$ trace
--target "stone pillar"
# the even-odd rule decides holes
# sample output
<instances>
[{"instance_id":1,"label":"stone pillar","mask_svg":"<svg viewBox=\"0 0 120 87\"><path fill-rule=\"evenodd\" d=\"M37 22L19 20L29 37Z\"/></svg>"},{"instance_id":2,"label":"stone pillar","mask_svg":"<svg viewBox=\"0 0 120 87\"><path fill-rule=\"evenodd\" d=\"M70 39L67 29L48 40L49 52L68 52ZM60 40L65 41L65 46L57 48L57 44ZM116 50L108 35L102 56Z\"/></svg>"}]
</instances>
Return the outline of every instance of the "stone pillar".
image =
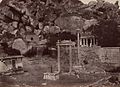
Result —
<instances>
[{"instance_id":1,"label":"stone pillar","mask_svg":"<svg viewBox=\"0 0 120 87\"><path fill-rule=\"evenodd\" d=\"M69 49L69 55L70 59L69 60L70 64L69 73L73 72L72 71L72 46L70 44Z\"/></svg>"},{"instance_id":2,"label":"stone pillar","mask_svg":"<svg viewBox=\"0 0 120 87\"><path fill-rule=\"evenodd\" d=\"M61 71L60 66L60 45L58 44L60 44L59 40L57 44L58 56L58 72L60 72Z\"/></svg>"},{"instance_id":3,"label":"stone pillar","mask_svg":"<svg viewBox=\"0 0 120 87\"><path fill-rule=\"evenodd\" d=\"M79 64L81 62L80 51L80 34L81 33L77 32L77 48L78 54Z\"/></svg>"},{"instance_id":4,"label":"stone pillar","mask_svg":"<svg viewBox=\"0 0 120 87\"><path fill-rule=\"evenodd\" d=\"M81 38L81 47L83 47L83 38Z\"/></svg>"},{"instance_id":5,"label":"stone pillar","mask_svg":"<svg viewBox=\"0 0 120 87\"><path fill-rule=\"evenodd\" d=\"M81 39L82 41L82 48L83 46L83 38Z\"/></svg>"},{"instance_id":6,"label":"stone pillar","mask_svg":"<svg viewBox=\"0 0 120 87\"><path fill-rule=\"evenodd\" d=\"M82 46L82 38L80 38L80 46Z\"/></svg>"},{"instance_id":7,"label":"stone pillar","mask_svg":"<svg viewBox=\"0 0 120 87\"><path fill-rule=\"evenodd\" d=\"M16 68L16 60L12 60L12 69L15 70Z\"/></svg>"},{"instance_id":8,"label":"stone pillar","mask_svg":"<svg viewBox=\"0 0 120 87\"><path fill-rule=\"evenodd\" d=\"M85 46L85 38L83 38L83 46Z\"/></svg>"},{"instance_id":9,"label":"stone pillar","mask_svg":"<svg viewBox=\"0 0 120 87\"><path fill-rule=\"evenodd\" d=\"M96 45L96 41L94 37L93 40L93 45Z\"/></svg>"},{"instance_id":10,"label":"stone pillar","mask_svg":"<svg viewBox=\"0 0 120 87\"><path fill-rule=\"evenodd\" d=\"M98 40L96 38L96 46L98 46Z\"/></svg>"},{"instance_id":11,"label":"stone pillar","mask_svg":"<svg viewBox=\"0 0 120 87\"><path fill-rule=\"evenodd\" d=\"M86 45L86 38L84 39L85 41L85 47Z\"/></svg>"},{"instance_id":12,"label":"stone pillar","mask_svg":"<svg viewBox=\"0 0 120 87\"><path fill-rule=\"evenodd\" d=\"M88 48L88 38L86 38L86 44Z\"/></svg>"},{"instance_id":13,"label":"stone pillar","mask_svg":"<svg viewBox=\"0 0 120 87\"><path fill-rule=\"evenodd\" d=\"M90 47L92 47L93 43L93 41L91 37L90 39Z\"/></svg>"}]
</instances>

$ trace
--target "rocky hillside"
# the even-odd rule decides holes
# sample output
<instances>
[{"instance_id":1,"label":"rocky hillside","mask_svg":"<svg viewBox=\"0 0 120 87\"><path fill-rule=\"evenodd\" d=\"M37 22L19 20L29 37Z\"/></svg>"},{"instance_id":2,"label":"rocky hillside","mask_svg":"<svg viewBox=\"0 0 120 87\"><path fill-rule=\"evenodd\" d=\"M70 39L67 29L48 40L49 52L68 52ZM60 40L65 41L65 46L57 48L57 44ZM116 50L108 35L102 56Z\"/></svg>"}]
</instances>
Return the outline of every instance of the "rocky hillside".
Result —
<instances>
[{"instance_id":1,"label":"rocky hillside","mask_svg":"<svg viewBox=\"0 0 120 87\"><path fill-rule=\"evenodd\" d=\"M82 1L76 0L3 0L0 4L0 32L2 36L5 33L3 32L8 32L14 34L15 34L16 37L19 36L23 37L26 33L27 32L33 32L40 37L42 37L48 39L49 36L50 38L49 34L54 34L54 31L56 31L56 33L65 31L70 32L73 34L76 34L76 29L80 28L81 32L90 32L94 35L98 37L99 45L106 46L118 46L119 42L119 29L118 25L120 24L120 11L119 6L117 0L115 4L110 3L102 0L94 1L92 1L87 4L82 3ZM115 43L110 42L110 44L105 44L109 41L113 41ZM16 29L17 31L17 33L13 33L15 32ZM52 25L52 29L51 27Z\"/></svg>"}]
</instances>

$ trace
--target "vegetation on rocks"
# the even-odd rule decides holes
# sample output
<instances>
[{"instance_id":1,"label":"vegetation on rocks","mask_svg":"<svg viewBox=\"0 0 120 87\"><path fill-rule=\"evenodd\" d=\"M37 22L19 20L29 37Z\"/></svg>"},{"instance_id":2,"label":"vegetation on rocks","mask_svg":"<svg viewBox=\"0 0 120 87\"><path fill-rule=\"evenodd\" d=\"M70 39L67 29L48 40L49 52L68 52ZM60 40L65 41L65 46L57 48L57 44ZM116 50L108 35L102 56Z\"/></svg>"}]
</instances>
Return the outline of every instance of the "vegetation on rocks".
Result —
<instances>
[{"instance_id":1,"label":"vegetation on rocks","mask_svg":"<svg viewBox=\"0 0 120 87\"><path fill-rule=\"evenodd\" d=\"M13 41L14 42L16 38L23 38L21 39L27 43L22 43L24 44L28 44L25 39L25 35L33 33L38 36L40 41L47 45L46 49L48 49L44 51L42 51L46 48L42 47L40 48L41 52L40 54L45 52L49 53L48 48L51 47L55 47L56 45L57 40L70 40L75 41L77 40L76 35L76 29L80 29L80 33L84 32L85 33L90 33L96 36L98 40L99 45L102 46L120 46L120 10L118 5L118 1L114 4L107 2L103 0L92 1L87 4L82 3L80 0L3 0L0 4L0 41L3 42L7 42L11 47L11 42ZM29 83L36 81L36 79L39 84L43 83L38 81L42 79L44 73L47 69L49 73L52 67L55 72L57 69L56 64L57 66L57 60L47 56L41 57L43 58L39 58L39 61L34 58L32 62L30 61L28 57L24 62L25 66L28 71L28 74L22 75L15 78L19 78L17 80L21 79L21 81L30 81ZM93 73L97 71L99 71L103 72L105 69L102 68L105 66L109 66L107 65L102 65L97 54L91 50L87 50L83 48L83 50L80 50L81 54L82 63L86 71ZM69 53L68 49L63 48L61 53L61 67L62 71L67 71L68 73L69 63L69 56L68 58ZM79 59L77 59L77 50L76 50L72 52L73 61L73 65L77 65ZM18 44L16 49L21 49L21 51L23 51L22 47L28 50L28 48L30 49L34 49L35 48L25 46ZM91 77L81 75L81 77L83 76L83 79L88 79L86 82L91 79L89 78ZM30 57L31 57L32 53L36 53L29 50L30 51L27 51ZM13 52L6 49L6 52ZM66 77L63 76L61 81ZM98 79L98 76L96 76L96 79ZM72 79L67 79L71 80L72 83ZM79 82L78 80L74 80ZM12 45L14 45L13 42ZM40 77L38 77L39 74ZM93 72L90 71L92 70ZM37 75L37 79L36 78Z\"/></svg>"},{"instance_id":2,"label":"vegetation on rocks","mask_svg":"<svg viewBox=\"0 0 120 87\"><path fill-rule=\"evenodd\" d=\"M19 36L20 37L25 37L23 36L27 33L25 32L34 32L39 31L39 33L34 33L36 34L40 37L42 36L43 38L41 39L45 38L49 40L49 36L50 38L52 33L53 35L60 32L64 32L65 31L70 32L75 35L76 33L76 29L80 28L78 29L82 30L79 32L89 32L96 36L98 38L99 44L99 45L104 46L119 46L119 32L119 27L118 27L120 23L120 11L118 3L118 1L114 4L107 2L106 2L103 0L92 1L87 4L82 3L82 1L76 0L6 0L8 1L4 0L0 3L1 7L0 8L0 24L1 40L3 39L2 36L5 33L3 32L8 32L12 34L14 34L15 37L14 38ZM26 29L27 26L31 27L30 28L30 30ZM14 30L17 30L17 33L12 33L16 31ZM56 31L56 29L59 30L55 33L54 31ZM109 41L111 43L106 43ZM8 38L7 36L6 34L6 38ZM55 27L56 25L57 27L57 28ZM62 35L58 36L61 37L61 36Z\"/></svg>"}]
</instances>

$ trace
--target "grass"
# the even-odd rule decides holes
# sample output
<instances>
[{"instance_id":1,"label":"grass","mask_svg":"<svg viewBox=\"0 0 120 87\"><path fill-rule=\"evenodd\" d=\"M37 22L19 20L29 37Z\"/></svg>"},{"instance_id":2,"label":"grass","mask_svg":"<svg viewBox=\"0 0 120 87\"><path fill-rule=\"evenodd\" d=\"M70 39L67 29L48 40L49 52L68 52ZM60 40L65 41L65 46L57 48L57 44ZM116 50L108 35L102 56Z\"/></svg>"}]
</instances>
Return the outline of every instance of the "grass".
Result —
<instances>
[{"instance_id":1,"label":"grass","mask_svg":"<svg viewBox=\"0 0 120 87\"><path fill-rule=\"evenodd\" d=\"M60 79L56 81L52 81L46 80L43 79L43 73L48 72L52 71L51 70L51 65L53 70L53 71L57 71L57 59L49 57L50 56L41 56L39 55L38 57L28 58L24 58L23 61L24 70L26 71L28 71L23 74L8 76L1 76L0 79L0 87L43 87L43 83L47 83L44 87L81 87L86 85L97 81L102 78L109 75L104 74L96 74L92 73L92 74L79 73L80 78L76 78L78 77L74 75L66 75L60 74ZM69 61L67 55L69 54L67 53L63 53L61 60L61 64L62 70L67 69L68 64L65 62L68 62ZM94 65L92 60L94 60L96 56L93 52L86 52L89 53L85 55L86 59L89 57L90 58L88 68L92 66L98 65L99 67L98 63L96 64L95 62ZM108 87L112 87L112 86L108 85ZM77 57L75 56L72 57L75 59L74 57ZM91 67L90 71L92 69ZM114 85L113 87L116 87ZM92 55L89 55L90 54Z\"/></svg>"},{"instance_id":2,"label":"grass","mask_svg":"<svg viewBox=\"0 0 120 87\"><path fill-rule=\"evenodd\" d=\"M63 87L66 86L66 87L69 86L74 86L76 87L80 85L88 84L98 80L99 79L105 76L106 75L101 75L87 74L81 73L80 75L80 79L79 79L74 75L62 75L61 73L60 78L60 79L56 81L51 81L43 80L43 73L46 72L50 72L50 65L52 65L54 69L53 69L54 71L57 70L56 63L57 65L57 63L56 59L53 59L49 57L44 57L40 58L24 58L23 62L24 66L24 70L28 71L23 74L9 76L5 76L1 77L0 81L8 84L15 85L22 85L20 86L24 87L24 85L35 86L42 86L42 83L46 83L46 81L48 85L52 87L52 85L57 87L57 85L62 85ZM2 86L4 85L2 84L1 84Z\"/></svg>"}]
</instances>

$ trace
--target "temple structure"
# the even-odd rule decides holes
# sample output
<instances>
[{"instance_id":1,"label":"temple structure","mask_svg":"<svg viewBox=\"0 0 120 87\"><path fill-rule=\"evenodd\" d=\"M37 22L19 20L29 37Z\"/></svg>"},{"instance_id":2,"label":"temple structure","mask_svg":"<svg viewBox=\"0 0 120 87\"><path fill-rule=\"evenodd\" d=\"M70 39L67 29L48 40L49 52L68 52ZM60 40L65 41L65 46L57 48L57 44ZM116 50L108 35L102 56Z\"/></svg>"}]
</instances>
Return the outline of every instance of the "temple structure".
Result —
<instances>
[{"instance_id":1,"label":"temple structure","mask_svg":"<svg viewBox=\"0 0 120 87\"><path fill-rule=\"evenodd\" d=\"M97 38L96 37L89 33L82 33L80 37L80 46L83 47L91 47L99 45L98 44Z\"/></svg>"}]
</instances>

